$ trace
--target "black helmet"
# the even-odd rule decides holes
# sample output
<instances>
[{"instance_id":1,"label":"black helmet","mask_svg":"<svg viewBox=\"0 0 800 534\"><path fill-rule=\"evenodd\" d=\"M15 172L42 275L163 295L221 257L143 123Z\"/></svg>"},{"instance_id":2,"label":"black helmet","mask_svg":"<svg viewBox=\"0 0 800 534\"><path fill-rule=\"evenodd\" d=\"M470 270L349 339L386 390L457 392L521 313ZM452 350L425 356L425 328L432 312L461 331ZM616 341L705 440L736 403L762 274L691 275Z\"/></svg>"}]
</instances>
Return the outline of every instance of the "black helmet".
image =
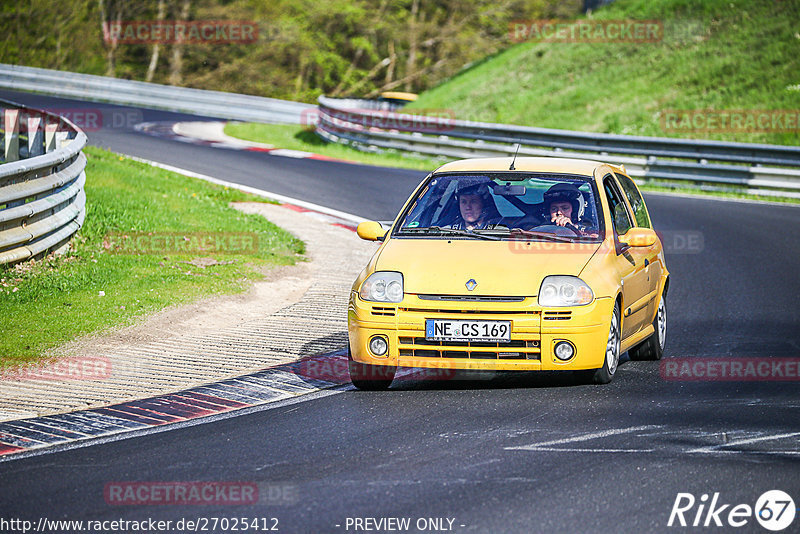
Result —
<instances>
[{"instance_id":1,"label":"black helmet","mask_svg":"<svg viewBox=\"0 0 800 534\"><path fill-rule=\"evenodd\" d=\"M462 195L478 195L483 200L484 208L486 215L489 220L498 220L502 218L491 193L490 188L494 185L494 181L487 176L459 176L457 184L455 194L456 201L457 203Z\"/></svg>"},{"instance_id":2,"label":"black helmet","mask_svg":"<svg viewBox=\"0 0 800 534\"><path fill-rule=\"evenodd\" d=\"M456 190L456 197L460 197L462 195L480 195L484 200L488 200L491 196L489 192L489 185L493 183L492 180L484 176L463 176L458 179Z\"/></svg>"},{"instance_id":3,"label":"black helmet","mask_svg":"<svg viewBox=\"0 0 800 534\"><path fill-rule=\"evenodd\" d=\"M583 208L582 196L579 190L574 185L567 183L557 183L549 188L543 195L543 199L545 206L548 210L551 203L556 202L569 202L572 207L573 218L576 222L582 216Z\"/></svg>"}]
</instances>

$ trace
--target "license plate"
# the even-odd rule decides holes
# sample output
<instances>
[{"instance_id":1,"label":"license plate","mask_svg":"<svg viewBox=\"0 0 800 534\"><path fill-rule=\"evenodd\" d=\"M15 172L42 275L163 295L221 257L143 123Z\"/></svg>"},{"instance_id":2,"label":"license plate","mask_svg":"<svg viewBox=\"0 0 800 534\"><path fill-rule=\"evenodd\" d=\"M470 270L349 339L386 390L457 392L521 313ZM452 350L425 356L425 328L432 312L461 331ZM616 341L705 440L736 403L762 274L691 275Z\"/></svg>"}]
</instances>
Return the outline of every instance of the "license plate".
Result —
<instances>
[{"instance_id":1,"label":"license plate","mask_svg":"<svg viewBox=\"0 0 800 534\"><path fill-rule=\"evenodd\" d=\"M510 321L455 320L451 319L426 319L426 340L437 341L475 341L498 342L510 342Z\"/></svg>"}]
</instances>

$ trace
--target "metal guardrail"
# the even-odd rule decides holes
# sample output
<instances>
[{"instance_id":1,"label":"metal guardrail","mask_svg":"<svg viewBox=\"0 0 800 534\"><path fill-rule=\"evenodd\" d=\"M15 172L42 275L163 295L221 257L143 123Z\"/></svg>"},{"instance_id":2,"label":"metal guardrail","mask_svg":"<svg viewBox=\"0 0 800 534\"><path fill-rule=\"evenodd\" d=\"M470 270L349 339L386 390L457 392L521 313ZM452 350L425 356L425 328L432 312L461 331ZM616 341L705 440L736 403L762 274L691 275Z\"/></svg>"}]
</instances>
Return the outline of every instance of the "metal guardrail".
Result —
<instances>
[{"instance_id":1,"label":"metal guardrail","mask_svg":"<svg viewBox=\"0 0 800 534\"><path fill-rule=\"evenodd\" d=\"M632 176L649 181L674 180L693 183L698 187L713 189L715 184L745 187L744 192L761 195L800 198L800 169L774 168L761 165L776 165L800 168L800 147L681 139L601 134L457 120L447 117L415 115L413 110L406 113L372 109L372 105L365 101L327 98L321 95L316 128L319 135L330 141L350 144L365 150L394 149L427 155L464 158L477 157L511 156L520 143L519 156L550 156L609 161L624 164Z\"/></svg>"},{"instance_id":2,"label":"metal guardrail","mask_svg":"<svg viewBox=\"0 0 800 534\"><path fill-rule=\"evenodd\" d=\"M87 142L87 136L70 121L51 113L30 108L0 99L0 111L2 134L2 161L0 165L0 264L9 264L40 256L65 246L82 225L85 217L85 195L84 191L86 158L81 151Z\"/></svg>"},{"instance_id":3,"label":"metal guardrail","mask_svg":"<svg viewBox=\"0 0 800 534\"><path fill-rule=\"evenodd\" d=\"M632 176L656 183L660 180L685 183L704 189L738 186L740 191L760 195L800 198L800 147L590 133L458 120L447 117L428 117L411 113L393 112L394 106L385 102L358 100L341 100L319 97L319 106L253 96L185 88L44 69L0 64L0 88L39 92L66 97L182 112L226 119L262 122L317 123L317 133L330 141L350 144L365 150L394 149L429 155L461 158L474 157L509 156L514 153L517 143L522 144L518 154L525 156L550 156L609 161L624 164Z\"/></svg>"},{"instance_id":4,"label":"metal guardrail","mask_svg":"<svg viewBox=\"0 0 800 534\"><path fill-rule=\"evenodd\" d=\"M5 64L0 64L0 88L24 91L34 91L57 96L131 106L165 110L232 120L278 123L302 123L306 114L313 112L315 105L254 96L179 87L99 76Z\"/></svg>"}]
</instances>

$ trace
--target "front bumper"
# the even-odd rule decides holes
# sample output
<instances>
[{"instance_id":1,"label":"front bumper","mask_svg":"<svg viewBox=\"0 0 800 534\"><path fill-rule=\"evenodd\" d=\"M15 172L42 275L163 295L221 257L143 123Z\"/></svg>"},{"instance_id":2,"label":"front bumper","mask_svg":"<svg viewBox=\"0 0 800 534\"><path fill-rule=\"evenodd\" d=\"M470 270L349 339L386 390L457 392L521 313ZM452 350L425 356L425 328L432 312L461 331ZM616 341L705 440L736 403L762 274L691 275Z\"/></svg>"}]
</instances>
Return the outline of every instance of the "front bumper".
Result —
<instances>
[{"instance_id":1,"label":"front bumper","mask_svg":"<svg viewBox=\"0 0 800 534\"><path fill-rule=\"evenodd\" d=\"M395 304L362 301L356 292L351 292L348 313L348 328L351 353L354 360L365 364L412 367L475 370L566 370L597 369L603 365L610 321L614 304L612 298L599 298L585 306L565 308L542 308L533 296L517 302L449 301L422 300L415 295L405 295L403 302ZM511 322L511 343L431 342L425 340L425 320L438 318L488 320L506 320ZM571 342L576 348L574 357L566 362L558 361L553 352L554 345L562 339ZM374 356L368 349L369 340L376 335L385 336L389 346L388 353L381 357Z\"/></svg>"}]
</instances>

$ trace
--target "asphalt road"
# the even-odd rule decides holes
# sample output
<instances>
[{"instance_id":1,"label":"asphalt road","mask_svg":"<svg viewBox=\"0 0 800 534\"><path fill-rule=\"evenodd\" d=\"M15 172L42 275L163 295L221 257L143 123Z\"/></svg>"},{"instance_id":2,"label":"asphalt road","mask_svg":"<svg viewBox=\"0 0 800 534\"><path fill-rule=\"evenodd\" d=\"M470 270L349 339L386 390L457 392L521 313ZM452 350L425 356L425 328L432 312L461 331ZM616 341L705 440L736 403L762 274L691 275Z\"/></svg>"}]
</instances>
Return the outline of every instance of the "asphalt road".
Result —
<instances>
[{"instance_id":1,"label":"asphalt road","mask_svg":"<svg viewBox=\"0 0 800 534\"><path fill-rule=\"evenodd\" d=\"M90 102L84 102L39 95L0 90L0 98L17 102L41 109L48 109L96 124L104 123L113 126L86 130L90 144L121 153L152 160L238 183L375 219L393 218L402 204L427 173L422 172L308 159L298 159L271 155L267 153L239 151L195 145L142 134L133 129L136 122L203 120L195 116L156 110L143 110ZM103 115L103 121L86 118Z\"/></svg>"},{"instance_id":2,"label":"asphalt road","mask_svg":"<svg viewBox=\"0 0 800 534\"><path fill-rule=\"evenodd\" d=\"M719 493L718 505L731 504L719 517L728 531L728 513L735 504L754 506L762 492L779 488L800 504L800 390L797 382L764 381L738 382L664 380L658 362L623 362L615 381L605 386L577 385L568 375L460 376L458 380L396 383L389 392L342 391L214 422L0 463L0 518L112 520L157 518L165 520L205 517L275 517L281 532L358 532L347 518L409 517L414 528L420 518L452 518L452 532L555 532L665 531L678 493L691 493L699 502L684 515L691 525L703 494ZM655 227L666 234L671 281L666 361L679 358L797 358L800 353L799 259L800 208L646 194ZM89 132L91 143L376 219L391 219L423 173L289 158L190 145L142 135L129 128ZM106 484L124 481L199 481L243 481L260 485L263 494L282 495L255 505L173 506L113 506L103 498ZM0 92L2 97L41 106L77 105L43 97ZM184 116L143 110L143 120L177 120ZM737 531L764 532L753 516ZM799 517L787 531L798 531Z\"/></svg>"}]
</instances>

